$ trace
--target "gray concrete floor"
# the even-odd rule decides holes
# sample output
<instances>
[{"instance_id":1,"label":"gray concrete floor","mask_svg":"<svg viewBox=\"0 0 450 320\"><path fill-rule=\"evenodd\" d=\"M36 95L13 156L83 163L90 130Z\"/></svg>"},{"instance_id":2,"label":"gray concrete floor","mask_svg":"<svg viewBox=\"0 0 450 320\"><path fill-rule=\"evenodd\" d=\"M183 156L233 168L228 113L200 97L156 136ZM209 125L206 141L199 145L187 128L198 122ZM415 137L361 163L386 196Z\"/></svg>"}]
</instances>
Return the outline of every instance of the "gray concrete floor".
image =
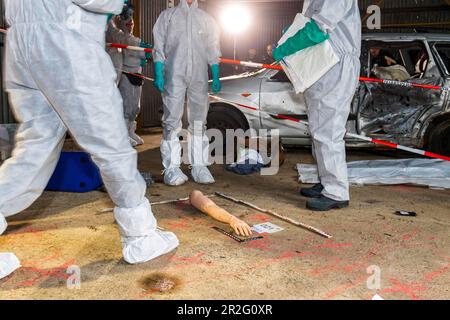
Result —
<instances>
[{"instance_id":1,"label":"gray concrete floor","mask_svg":"<svg viewBox=\"0 0 450 320\"><path fill-rule=\"evenodd\" d=\"M9 277L0 281L0 299L370 299L376 292L386 299L450 299L450 191L439 191L410 186L369 186L353 188L351 208L327 213L314 213L305 209L305 200L298 195L299 185L294 167L297 162L313 163L307 149L288 150L286 162L278 175L265 177L257 175L241 177L225 171L221 165L212 167L217 183L210 186L199 186L191 182L181 187L173 188L163 185L160 179L159 134L146 135L146 145L139 148L140 155L139 164L141 171L151 171L160 181L148 190L148 196L154 201L185 197L195 188L207 193L221 191L315 226L333 235L333 239L326 239L251 209L219 199L214 200L234 214L252 224L269 221L283 227L285 231L245 244L239 244L212 229L213 226L226 227L201 214L185 203L153 207L161 227L176 232L181 242L180 247L174 252L151 262L134 266L127 265L122 259L119 234L111 213L98 212L113 205L106 194L99 192L84 194L67 194L46 192L31 208L9 220L10 228L0 239L0 252L12 251L21 259L22 267ZM74 265L79 266L81 271L81 288L70 290L67 286L67 268ZM368 271L369 266L376 266L380 272L381 289L375 290L367 287ZM383 152L371 153L349 151L349 160L385 158ZM415 211L419 214L416 218L399 217L393 214L398 209Z\"/></svg>"}]
</instances>

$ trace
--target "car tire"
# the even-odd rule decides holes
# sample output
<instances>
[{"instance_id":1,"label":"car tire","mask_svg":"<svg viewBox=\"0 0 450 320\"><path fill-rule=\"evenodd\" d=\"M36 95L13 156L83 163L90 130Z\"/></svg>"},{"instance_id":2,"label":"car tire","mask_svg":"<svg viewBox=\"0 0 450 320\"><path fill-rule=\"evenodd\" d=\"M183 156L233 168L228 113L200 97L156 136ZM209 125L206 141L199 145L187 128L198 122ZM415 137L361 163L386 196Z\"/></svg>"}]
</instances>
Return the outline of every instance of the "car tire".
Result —
<instances>
[{"instance_id":1,"label":"car tire","mask_svg":"<svg viewBox=\"0 0 450 320\"><path fill-rule=\"evenodd\" d=\"M244 115L237 109L233 105L215 104L217 105L212 105L208 114L207 123L207 129L215 129L219 130L222 134L223 138L223 145L222 154L225 155L226 153L226 147L227 143L226 138L226 130L229 129L236 130L241 129L245 131L249 130L249 125ZM235 149L233 157L235 162L237 157L237 150ZM213 152L214 157L216 152Z\"/></svg>"},{"instance_id":2,"label":"car tire","mask_svg":"<svg viewBox=\"0 0 450 320\"><path fill-rule=\"evenodd\" d=\"M450 156L450 120L446 120L438 124L433 128L428 137L428 142L429 140L428 147L429 151L436 153L441 155Z\"/></svg>"},{"instance_id":3,"label":"car tire","mask_svg":"<svg viewBox=\"0 0 450 320\"><path fill-rule=\"evenodd\" d=\"M232 130L242 129L245 131L249 129L248 123L244 115L232 105L220 105L212 105L208 114L207 123L208 129L219 129L224 135L227 129L234 129Z\"/></svg>"}]
</instances>

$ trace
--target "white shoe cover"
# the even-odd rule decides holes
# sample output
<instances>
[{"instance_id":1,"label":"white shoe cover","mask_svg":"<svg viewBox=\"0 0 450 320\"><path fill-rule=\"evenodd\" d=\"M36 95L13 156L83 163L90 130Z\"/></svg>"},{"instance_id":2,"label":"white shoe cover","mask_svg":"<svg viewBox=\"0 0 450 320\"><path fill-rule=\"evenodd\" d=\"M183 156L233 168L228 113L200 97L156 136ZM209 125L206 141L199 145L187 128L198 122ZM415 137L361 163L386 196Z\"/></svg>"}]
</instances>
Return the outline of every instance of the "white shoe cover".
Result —
<instances>
[{"instance_id":1,"label":"white shoe cover","mask_svg":"<svg viewBox=\"0 0 450 320\"><path fill-rule=\"evenodd\" d=\"M127 208L115 208L114 213L115 219L119 226L120 233L122 237L123 256L125 261L131 264L142 263L151 260L167 253L176 248L179 244L177 237L173 233L167 232L162 232L157 229L157 222L153 215L149 201L146 198L145 202L136 208L131 209Z\"/></svg>"},{"instance_id":2,"label":"white shoe cover","mask_svg":"<svg viewBox=\"0 0 450 320\"><path fill-rule=\"evenodd\" d=\"M207 167L205 166L193 166L191 172L193 178L196 183L203 184L211 184L215 183L215 181L211 173Z\"/></svg>"},{"instance_id":3,"label":"white shoe cover","mask_svg":"<svg viewBox=\"0 0 450 320\"><path fill-rule=\"evenodd\" d=\"M2 235L5 231L7 227L7 223L3 215L3 214L0 213L0 235Z\"/></svg>"},{"instance_id":4,"label":"white shoe cover","mask_svg":"<svg viewBox=\"0 0 450 320\"><path fill-rule=\"evenodd\" d=\"M12 253L0 253L0 279L2 279L8 276L16 270L21 267L21 265L19 259Z\"/></svg>"},{"instance_id":5,"label":"white shoe cover","mask_svg":"<svg viewBox=\"0 0 450 320\"><path fill-rule=\"evenodd\" d=\"M179 167L174 167L176 168L172 168L164 170L164 182L166 185L173 186L178 186L182 185L188 181L188 178L182 171Z\"/></svg>"},{"instance_id":6,"label":"white shoe cover","mask_svg":"<svg viewBox=\"0 0 450 320\"><path fill-rule=\"evenodd\" d=\"M131 264L143 263L155 259L172 251L179 246L179 241L174 233L170 232L165 232L158 230L154 230L150 235L143 237L122 237L123 255L125 261Z\"/></svg>"},{"instance_id":7,"label":"white shoe cover","mask_svg":"<svg viewBox=\"0 0 450 320\"><path fill-rule=\"evenodd\" d=\"M138 146L138 142L131 138L131 137L130 138L129 137L130 143L133 148Z\"/></svg>"},{"instance_id":8,"label":"white shoe cover","mask_svg":"<svg viewBox=\"0 0 450 320\"><path fill-rule=\"evenodd\" d=\"M129 125L129 135L130 139L134 141L136 144L136 146L139 146L144 144L144 140L139 136L136 133L137 125L136 121L132 121Z\"/></svg>"}]
</instances>

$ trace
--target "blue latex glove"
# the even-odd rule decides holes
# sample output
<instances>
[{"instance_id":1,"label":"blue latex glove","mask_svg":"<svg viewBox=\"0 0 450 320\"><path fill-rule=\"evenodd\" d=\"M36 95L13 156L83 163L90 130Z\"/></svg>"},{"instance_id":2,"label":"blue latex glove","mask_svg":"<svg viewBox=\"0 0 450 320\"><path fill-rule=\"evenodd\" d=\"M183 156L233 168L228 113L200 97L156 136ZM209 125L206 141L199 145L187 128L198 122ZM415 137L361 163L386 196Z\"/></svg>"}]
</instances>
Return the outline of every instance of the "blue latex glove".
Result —
<instances>
[{"instance_id":1,"label":"blue latex glove","mask_svg":"<svg viewBox=\"0 0 450 320\"><path fill-rule=\"evenodd\" d=\"M153 45L149 44L145 42L141 41L140 46L141 48L152 49L153 49ZM146 52L145 55L146 55L146 59L152 59L152 53L148 52Z\"/></svg>"},{"instance_id":2,"label":"blue latex glove","mask_svg":"<svg viewBox=\"0 0 450 320\"><path fill-rule=\"evenodd\" d=\"M306 24L304 28L298 31L295 35L290 38L284 43L278 47L273 50L273 56L276 61L280 61L285 57L293 54L297 52L316 45L321 43L329 39L329 35L321 30L315 21L312 20Z\"/></svg>"},{"instance_id":3,"label":"blue latex glove","mask_svg":"<svg viewBox=\"0 0 450 320\"><path fill-rule=\"evenodd\" d=\"M220 73L220 69L218 64L216 64L211 66L213 82L212 83L212 89L215 94L219 93L221 90Z\"/></svg>"},{"instance_id":4,"label":"blue latex glove","mask_svg":"<svg viewBox=\"0 0 450 320\"><path fill-rule=\"evenodd\" d=\"M155 62L154 66L155 72L154 70L155 75L154 86L162 93L163 93L165 89L164 72L164 63L160 62Z\"/></svg>"},{"instance_id":5,"label":"blue latex glove","mask_svg":"<svg viewBox=\"0 0 450 320\"><path fill-rule=\"evenodd\" d=\"M141 61L141 65L142 67L146 65L149 62L146 60L151 59L152 59L152 53L148 52L145 52L146 59L142 59ZM145 42L141 41L140 46L142 48L152 49L153 47L153 46Z\"/></svg>"}]
</instances>

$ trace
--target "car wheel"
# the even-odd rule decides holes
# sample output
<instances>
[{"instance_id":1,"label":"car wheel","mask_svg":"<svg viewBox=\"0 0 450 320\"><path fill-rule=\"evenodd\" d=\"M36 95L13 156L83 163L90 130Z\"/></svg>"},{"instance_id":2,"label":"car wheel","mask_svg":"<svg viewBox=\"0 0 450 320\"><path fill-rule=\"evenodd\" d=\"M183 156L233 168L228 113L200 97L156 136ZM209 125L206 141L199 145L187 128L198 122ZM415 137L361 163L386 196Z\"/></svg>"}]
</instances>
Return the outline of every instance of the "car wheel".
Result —
<instances>
[{"instance_id":1,"label":"car wheel","mask_svg":"<svg viewBox=\"0 0 450 320\"><path fill-rule=\"evenodd\" d=\"M429 142L428 149L432 152L446 156L450 156L450 119L440 123L433 128L429 136Z\"/></svg>"},{"instance_id":2,"label":"car wheel","mask_svg":"<svg viewBox=\"0 0 450 320\"><path fill-rule=\"evenodd\" d=\"M231 129L235 130L238 129L242 129L245 131L249 129L248 123L244 115L238 110L234 106L228 105L215 105L210 108L207 120L207 125L208 129L217 129L221 131L225 135L227 129Z\"/></svg>"},{"instance_id":3,"label":"car wheel","mask_svg":"<svg viewBox=\"0 0 450 320\"><path fill-rule=\"evenodd\" d=\"M215 105L210 108L207 120L207 128L219 130L222 134L223 140L223 145L222 154L225 155L226 153L226 147L227 143L226 138L226 130L229 129L235 130L242 129L245 133L249 128L248 123L244 115L232 105ZM237 151L236 140L235 142L235 148L233 157L235 161L237 157ZM215 152L211 152L215 156Z\"/></svg>"}]
</instances>

